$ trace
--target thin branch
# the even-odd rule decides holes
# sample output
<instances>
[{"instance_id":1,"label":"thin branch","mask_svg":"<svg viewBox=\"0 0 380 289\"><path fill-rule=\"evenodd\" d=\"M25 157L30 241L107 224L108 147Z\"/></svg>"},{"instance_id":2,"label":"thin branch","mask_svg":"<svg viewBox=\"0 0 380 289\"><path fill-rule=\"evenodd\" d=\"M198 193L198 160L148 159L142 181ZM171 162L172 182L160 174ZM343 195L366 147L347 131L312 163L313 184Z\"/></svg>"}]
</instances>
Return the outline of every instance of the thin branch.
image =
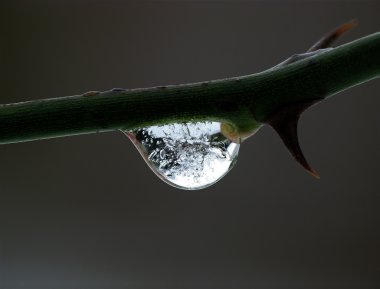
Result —
<instances>
[{"instance_id":1,"label":"thin branch","mask_svg":"<svg viewBox=\"0 0 380 289\"><path fill-rule=\"evenodd\" d=\"M199 83L128 90L115 89L103 92L92 92L81 95L0 105L0 144L107 131L121 129L131 129L153 125L176 122L210 120L228 123L241 134L248 134L270 120L276 112L289 105L316 100L330 96L356 85L380 76L380 33L376 33L352 42L287 65L278 66L257 74Z\"/></svg>"}]
</instances>

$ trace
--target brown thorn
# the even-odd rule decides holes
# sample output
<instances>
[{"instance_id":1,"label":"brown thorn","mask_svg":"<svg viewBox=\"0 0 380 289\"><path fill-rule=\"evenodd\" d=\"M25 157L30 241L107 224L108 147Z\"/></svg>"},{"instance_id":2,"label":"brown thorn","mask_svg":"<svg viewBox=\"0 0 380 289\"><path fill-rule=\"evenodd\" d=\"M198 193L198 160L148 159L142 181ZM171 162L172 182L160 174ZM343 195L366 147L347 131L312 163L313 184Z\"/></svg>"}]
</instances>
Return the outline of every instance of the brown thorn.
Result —
<instances>
[{"instance_id":1,"label":"brown thorn","mask_svg":"<svg viewBox=\"0 0 380 289\"><path fill-rule=\"evenodd\" d=\"M356 19L354 19L341 25L333 30L323 37L308 50L306 51L309 52L316 51L316 50L324 48L330 47L333 42L343 34L348 31L357 26L358 22Z\"/></svg>"},{"instance_id":2,"label":"brown thorn","mask_svg":"<svg viewBox=\"0 0 380 289\"><path fill-rule=\"evenodd\" d=\"M278 134L287 148L291 154L300 165L309 173L313 176L318 179L320 178L319 174L310 166L305 157L299 144L297 129L298 121L301 114L309 107L317 102L318 102L322 99L318 99L309 101L293 104L281 109L270 118L266 123L270 125Z\"/></svg>"}]
</instances>

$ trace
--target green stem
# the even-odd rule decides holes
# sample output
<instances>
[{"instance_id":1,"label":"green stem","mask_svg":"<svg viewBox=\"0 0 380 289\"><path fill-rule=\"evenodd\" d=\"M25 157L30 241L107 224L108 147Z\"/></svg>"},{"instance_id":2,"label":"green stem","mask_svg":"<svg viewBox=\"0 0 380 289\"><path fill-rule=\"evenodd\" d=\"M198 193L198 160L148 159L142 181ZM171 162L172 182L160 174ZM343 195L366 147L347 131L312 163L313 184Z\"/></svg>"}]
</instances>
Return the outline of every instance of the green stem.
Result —
<instances>
[{"instance_id":1,"label":"green stem","mask_svg":"<svg viewBox=\"0 0 380 289\"><path fill-rule=\"evenodd\" d=\"M289 104L328 97L358 84L380 76L380 33L376 33L352 42L294 63L270 69L258 74L199 83L129 90L117 90L66 97L0 105L0 144L107 131L121 129L131 129L150 125L177 122L211 120L228 123L243 133L248 133L256 129L270 118L275 112Z\"/></svg>"}]
</instances>

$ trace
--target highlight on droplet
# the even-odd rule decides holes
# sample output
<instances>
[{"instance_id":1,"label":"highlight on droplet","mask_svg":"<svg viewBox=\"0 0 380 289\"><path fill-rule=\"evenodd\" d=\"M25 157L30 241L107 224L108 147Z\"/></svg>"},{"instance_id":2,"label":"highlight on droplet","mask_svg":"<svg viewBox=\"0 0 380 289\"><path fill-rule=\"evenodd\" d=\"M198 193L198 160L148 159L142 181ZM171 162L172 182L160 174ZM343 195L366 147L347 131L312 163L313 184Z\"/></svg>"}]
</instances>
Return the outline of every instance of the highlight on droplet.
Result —
<instances>
[{"instance_id":1,"label":"highlight on droplet","mask_svg":"<svg viewBox=\"0 0 380 289\"><path fill-rule=\"evenodd\" d=\"M169 184L180 189L193 190L205 188L213 184L219 180L233 167L237 160L240 144L233 142L221 133L221 123L206 121L207 122L185 123L178 123L159 126L153 126L131 130L122 130L132 141L146 162L156 175Z\"/></svg>"}]
</instances>

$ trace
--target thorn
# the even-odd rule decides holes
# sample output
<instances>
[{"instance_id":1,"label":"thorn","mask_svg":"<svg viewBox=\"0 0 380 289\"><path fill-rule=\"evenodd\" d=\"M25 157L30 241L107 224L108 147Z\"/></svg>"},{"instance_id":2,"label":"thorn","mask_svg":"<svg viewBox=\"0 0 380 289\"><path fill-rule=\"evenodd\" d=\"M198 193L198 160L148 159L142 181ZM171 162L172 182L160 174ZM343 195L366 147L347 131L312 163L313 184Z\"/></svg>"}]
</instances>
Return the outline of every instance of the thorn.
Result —
<instances>
[{"instance_id":1,"label":"thorn","mask_svg":"<svg viewBox=\"0 0 380 289\"><path fill-rule=\"evenodd\" d=\"M285 107L280 110L271 117L266 123L270 125L278 134L287 148L288 150L298 163L309 173L316 178L320 179L319 174L310 166L305 157L300 146L297 131L297 127L299 118L302 113L308 108L317 102L318 102L322 99L318 99L305 102L293 104Z\"/></svg>"},{"instance_id":2,"label":"thorn","mask_svg":"<svg viewBox=\"0 0 380 289\"><path fill-rule=\"evenodd\" d=\"M308 52L317 51L315 50L326 48L331 46L331 44L343 34L358 25L358 23L357 19L354 19L341 25L333 30L323 37L308 50L306 51Z\"/></svg>"},{"instance_id":3,"label":"thorn","mask_svg":"<svg viewBox=\"0 0 380 289\"><path fill-rule=\"evenodd\" d=\"M311 168L311 169L312 170L308 171L311 175L317 179L320 179L321 178L318 172L317 173L314 169Z\"/></svg>"}]
</instances>

